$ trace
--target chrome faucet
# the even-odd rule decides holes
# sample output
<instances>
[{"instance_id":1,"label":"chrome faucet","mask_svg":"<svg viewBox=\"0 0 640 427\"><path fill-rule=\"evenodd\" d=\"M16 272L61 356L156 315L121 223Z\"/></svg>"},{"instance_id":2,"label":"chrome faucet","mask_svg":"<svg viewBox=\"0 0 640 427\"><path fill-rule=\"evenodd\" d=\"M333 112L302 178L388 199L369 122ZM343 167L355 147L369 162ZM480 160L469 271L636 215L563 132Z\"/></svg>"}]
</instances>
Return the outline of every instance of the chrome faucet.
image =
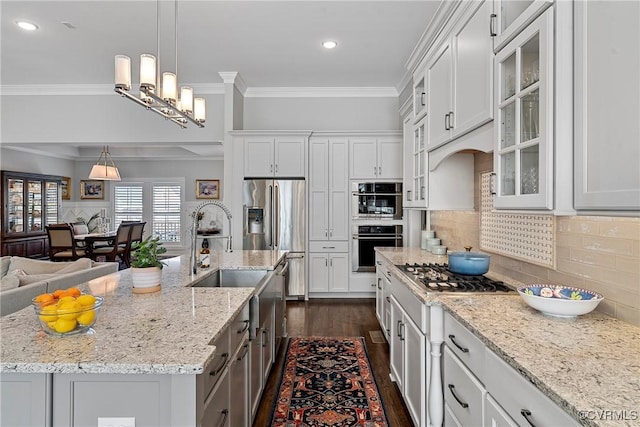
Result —
<instances>
[{"instance_id":1,"label":"chrome faucet","mask_svg":"<svg viewBox=\"0 0 640 427\"><path fill-rule=\"evenodd\" d=\"M216 206L223 210L228 220L229 232L228 236L221 236L227 239L226 252L232 252L232 217L231 212L225 205L218 201L206 201L199 204L192 215L192 242L190 263L192 266L193 275L197 272L197 259L196 255L197 245L196 243L197 239L197 229L198 223L197 219L198 215L203 208L207 206Z\"/></svg>"}]
</instances>

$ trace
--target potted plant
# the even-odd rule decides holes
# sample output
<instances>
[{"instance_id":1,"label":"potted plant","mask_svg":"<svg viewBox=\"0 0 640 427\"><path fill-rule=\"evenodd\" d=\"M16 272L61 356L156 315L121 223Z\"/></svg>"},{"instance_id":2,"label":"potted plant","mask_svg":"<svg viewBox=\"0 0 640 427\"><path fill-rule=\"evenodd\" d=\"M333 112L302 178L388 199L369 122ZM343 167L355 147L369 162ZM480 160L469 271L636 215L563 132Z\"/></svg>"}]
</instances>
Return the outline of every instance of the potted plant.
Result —
<instances>
[{"instance_id":1,"label":"potted plant","mask_svg":"<svg viewBox=\"0 0 640 427\"><path fill-rule=\"evenodd\" d=\"M150 236L139 242L133 243L131 250L131 271L134 293L147 293L159 291L161 287L161 283L162 269L165 263L159 259L160 255L166 253L167 249L161 245L163 245L159 237L153 238Z\"/></svg>"}]
</instances>

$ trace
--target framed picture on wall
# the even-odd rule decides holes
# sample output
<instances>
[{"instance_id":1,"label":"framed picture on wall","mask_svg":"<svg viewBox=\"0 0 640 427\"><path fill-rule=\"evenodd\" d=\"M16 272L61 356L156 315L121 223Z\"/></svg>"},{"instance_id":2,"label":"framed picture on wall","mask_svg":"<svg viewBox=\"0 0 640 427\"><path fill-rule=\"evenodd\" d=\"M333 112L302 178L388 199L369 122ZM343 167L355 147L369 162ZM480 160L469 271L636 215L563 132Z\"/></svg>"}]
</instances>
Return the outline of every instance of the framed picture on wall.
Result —
<instances>
[{"instance_id":1,"label":"framed picture on wall","mask_svg":"<svg viewBox=\"0 0 640 427\"><path fill-rule=\"evenodd\" d=\"M70 200L71 198L71 178L69 177L63 177L60 185L61 197L62 200Z\"/></svg>"},{"instance_id":2,"label":"framed picture on wall","mask_svg":"<svg viewBox=\"0 0 640 427\"><path fill-rule=\"evenodd\" d=\"M96 180L80 180L80 195L81 199L104 199L104 181Z\"/></svg>"},{"instance_id":3,"label":"framed picture on wall","mask_svg":"<svg viewBox=\"0 0 640 427\"><path fill-rule=\"evenodd\" d=\"M196 199L220 199L220 180L216 180L206 179L201 180L197 179L196 182Z\"/></svg>"}]
</instances>

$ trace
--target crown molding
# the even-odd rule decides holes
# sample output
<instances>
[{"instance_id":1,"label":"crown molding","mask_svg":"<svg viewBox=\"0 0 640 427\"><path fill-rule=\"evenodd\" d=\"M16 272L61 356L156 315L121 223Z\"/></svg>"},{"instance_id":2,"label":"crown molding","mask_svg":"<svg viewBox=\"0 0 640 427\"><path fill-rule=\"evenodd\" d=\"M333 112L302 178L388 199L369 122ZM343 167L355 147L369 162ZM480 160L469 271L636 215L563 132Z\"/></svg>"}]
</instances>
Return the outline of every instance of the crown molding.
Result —
<instances>
[{"instance_id":1,"label":"crown molding","mask_svg":"<svg viewBox=\"0 0 640 427\"><path fill-rule=\"evenodd\" d=\"M244 96L247 98L298 98L302 97L307 98L353 98L374 97L378 98L389 97L397 98L399 94L395 87L391 87L248 87Z\"/></svg>"},{"instance_id":2,"label":"crown molding","mask_svg":"<svg viewBox=\"0 0 640 427\"><path fill-rule=\"evenodd\" d=\"M88 95L92 96L99 95L114 95L114 86L111 84L48 84L37 85L0 85L0 95L5 96L66 96L64 95L77 96ZM224 95L224 88L223 84L216 83L196 84L185 83L185 85L191 86L196 94L215 94Z\"/></svg>"}]
</instances>

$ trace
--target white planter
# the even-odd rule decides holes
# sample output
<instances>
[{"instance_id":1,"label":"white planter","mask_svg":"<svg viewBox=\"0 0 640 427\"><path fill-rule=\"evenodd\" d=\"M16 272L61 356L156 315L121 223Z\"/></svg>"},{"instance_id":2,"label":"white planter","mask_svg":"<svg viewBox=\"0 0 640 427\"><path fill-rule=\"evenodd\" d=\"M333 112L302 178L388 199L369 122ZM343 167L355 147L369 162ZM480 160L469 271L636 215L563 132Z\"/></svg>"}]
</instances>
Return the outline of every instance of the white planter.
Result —
<instances>
[{"instance_id":1,"label":"white planter","mask_svg":"<svg viewBox=\"0 0 640 427\"><path fill-rule=\"evenodd\" d=\"M131 267L131 273L134 293L147 293L159 291L161 286L162 269L158 267L140 268L135 268Z\"/></svg>"}]
</instances>

